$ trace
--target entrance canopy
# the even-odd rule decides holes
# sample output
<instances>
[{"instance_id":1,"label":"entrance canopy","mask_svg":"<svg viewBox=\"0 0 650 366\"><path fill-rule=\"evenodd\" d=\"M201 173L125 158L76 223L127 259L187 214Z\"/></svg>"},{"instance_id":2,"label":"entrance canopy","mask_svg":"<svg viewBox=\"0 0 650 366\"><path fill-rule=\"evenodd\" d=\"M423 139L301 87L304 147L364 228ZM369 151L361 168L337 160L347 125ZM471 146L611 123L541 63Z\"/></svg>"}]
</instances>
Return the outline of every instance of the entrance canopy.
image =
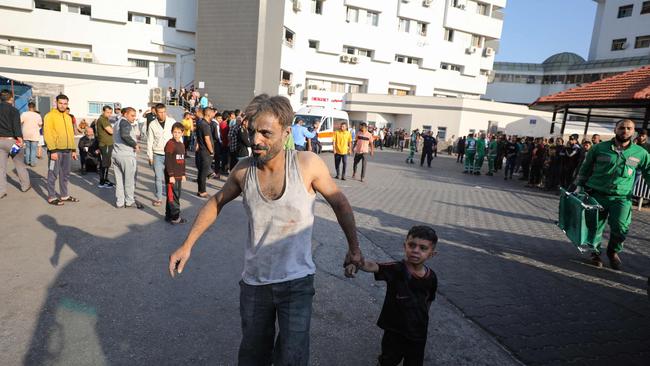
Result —
<instances>
[{"instance_id":1,"label":"entrance canopy","mask_svg":"<svg viewBox=\"0 0 650 366\"><path fill-rule=\"evenodd\" d=\"M14 103L16 108L21 112L27 111L27 106L32 97L32 86L9 78L4 77L0 75L0 90L6 89L11 91L14 95Z\"/></svg>"},{"instance_id":2,"label":"entrance canopy","mask_svg":"<svg viewBox=\"0 0 650 366\"><path fill-rule=\"evenodd\" d=\"M568 115L572 115L582 117L580 123L584 125L584 132L586 136L590 121L595 118L601 121L614 121L622 119L630 119L640 123L643 129L648 129L648 123L650 119L650 65L639 68L591 83L539 98L528 107L535 110L552 111L554 122L558 111L563 113L561 134L564 134Z\"/></svg>"}]
</instances>

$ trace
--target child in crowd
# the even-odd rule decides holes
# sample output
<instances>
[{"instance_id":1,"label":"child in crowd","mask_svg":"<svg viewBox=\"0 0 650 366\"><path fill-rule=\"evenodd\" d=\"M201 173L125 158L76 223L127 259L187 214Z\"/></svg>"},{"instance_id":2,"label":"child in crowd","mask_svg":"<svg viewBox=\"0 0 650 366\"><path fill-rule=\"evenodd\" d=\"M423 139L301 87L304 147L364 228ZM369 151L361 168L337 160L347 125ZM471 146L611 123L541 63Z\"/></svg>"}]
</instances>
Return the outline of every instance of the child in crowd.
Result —
<instances>
[{"instance_id":1,"label":"child in crowd","mask_svg":"<svg viewBox=\"0 0 650 366\"><path fill-rule=\"evenodd\" d=\"M433 271L423 263L436 254L435 249L438 239L437 235L434 229L428 226L414 226L409 231L404 243L405 259L399 262L381 263L366 260L361 270L374 273L375 280L387 282L386 295L377 325L384 330L381 345L381 353L379 357L379 365L397 365L403 360L403 366L423 365L429 320L428 313L437 289L437 277ZM356 270L355 265L351 264L345 268L346 277L353 277Z\"/></svg>"},{"instance_id":2,"label":"child in crowd","mask_svg":"<svg viewBox=\"0 0 650 366\"><path fill-rule=\"evenodd\" d=\"M184 131L184 127L182 123L176 122L172 127L172 132L173 138L167 142L164 149L165 155L165 175L167 190L167 195L165 216L165 220L173 224L182 224L187 222L186 219L180 217L180 198L182 182L186 180L185 171L185 146L182 139Z\"/></svg>"}]
</instances>

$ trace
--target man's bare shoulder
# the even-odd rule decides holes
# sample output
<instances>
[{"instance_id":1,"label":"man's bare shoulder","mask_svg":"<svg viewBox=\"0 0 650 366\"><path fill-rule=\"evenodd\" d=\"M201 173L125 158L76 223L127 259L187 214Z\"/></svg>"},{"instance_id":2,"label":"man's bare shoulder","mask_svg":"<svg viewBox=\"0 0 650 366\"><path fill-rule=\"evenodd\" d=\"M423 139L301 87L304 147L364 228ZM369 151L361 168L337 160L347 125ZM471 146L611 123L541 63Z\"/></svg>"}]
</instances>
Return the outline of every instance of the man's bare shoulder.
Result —
<instances>
[{"instance_id":1,"label":"man's bare shoulder","mask_svg":"<svg viewBox=\"0 0 650 366\"><path fill-rule=\"evenodd\" d=\"M231 171L228 179L232 181L241 187L243 187L245 181L246 173L252 165L252 158L248 157L239 161L236 165Z\"/></svg>"},{"instance_id":2,"label":"man's bare shoulder","mask_svg":"<svg viewBox=\"0 0 650 366\"><path fill-rule=\"evenodd\" d=\"M296 151L301 170L310 169L317 169L320 165L324 163L320 156L310 151Z\"/></svg>"}]
</instances>

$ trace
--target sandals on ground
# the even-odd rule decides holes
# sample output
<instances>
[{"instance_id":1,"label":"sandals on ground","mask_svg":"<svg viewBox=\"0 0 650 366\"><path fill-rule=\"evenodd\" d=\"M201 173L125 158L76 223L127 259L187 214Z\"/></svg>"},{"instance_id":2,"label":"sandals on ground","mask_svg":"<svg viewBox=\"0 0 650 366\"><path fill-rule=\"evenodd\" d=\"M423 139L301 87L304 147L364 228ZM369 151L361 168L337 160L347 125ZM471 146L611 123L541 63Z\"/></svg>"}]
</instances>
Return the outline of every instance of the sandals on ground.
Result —
<instances>
[{"instance_id":1,"label":"sandals on ground","mask_svg":"<svg viewBox=\"0 0 650 366\"><path fill-rule=\"evenodd\" d=\"M48 204L56 206L61 206L65 204L58 198L56 198L52 200L47 200Z\"/></svg>"},{"instance_id":2,"label":"sandals on ground","mask_svg":"<svg viewBox=\"0 0 650 366\"><path fill-rule=\"evenodd\" d=\"M79 202L79 199L76 198L72 196L69 196L65 198L60 198L60 201L67 202Z\"/></svg>"}]
</instances>

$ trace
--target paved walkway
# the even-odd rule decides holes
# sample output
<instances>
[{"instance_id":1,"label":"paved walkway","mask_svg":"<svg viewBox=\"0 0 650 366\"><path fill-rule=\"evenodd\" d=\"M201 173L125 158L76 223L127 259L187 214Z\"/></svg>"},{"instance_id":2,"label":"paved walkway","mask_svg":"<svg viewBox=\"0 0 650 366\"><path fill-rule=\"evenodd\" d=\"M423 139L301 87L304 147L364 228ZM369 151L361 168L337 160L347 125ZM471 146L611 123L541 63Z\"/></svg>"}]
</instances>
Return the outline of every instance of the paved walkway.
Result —
<instances>
[{"instance_id":1,"label":"paved walkway","mask_svg":"<svg viewBox=\"0 0 650 366\"><path fill-rule=\"evenodd\" d=\"M441 239L437 255L430 263L439 276L439 295L432 307L426 365L496 365L573 363L643 364L648 358L650 323L646 281L650 271L649 214L636 212L623 260L625 272L599 270L582 264L586 257L575 250L554 225L557 198L496 177L470 177L460 173L460 167L450 158L438 157L430 169L404 164L405 154L384 151L370 161L367 184L351 180L339 183L355 208L364 255L380 260L402 258L401 242L409 227L420 222L434 225ZM152 171L141 161L137 196L147 206L144 210L114 209L111 189L98 189L96 175L71 176L72 194L82 199L79 204L54 207L44 204L44 161L31 173L35 190L23 195L10 187L9 196L0 202L0 209L4 214L1 245L5 260L1 268L0 347L4 364L235 364L239 338L238 281L242 266L246 221L240 199L228 206L194 251L187 270L175 281L166 275L166 257L182 241L189 227L171 226L162 221L163 209L151 207ZM318 268L312 327L312 365L374 365L382 333L375 327L385 288L366 273L351 281L342 277L341 265L346 243L330 209L319 199L314 236L314 255ZM182 203L183 214L192 220L203 200L193 195L197 185L186 183ZM223 182L212 180L209 191L214 192ZM322 156L332 166L331 153Z\"/></svg>"}]
</instances>

